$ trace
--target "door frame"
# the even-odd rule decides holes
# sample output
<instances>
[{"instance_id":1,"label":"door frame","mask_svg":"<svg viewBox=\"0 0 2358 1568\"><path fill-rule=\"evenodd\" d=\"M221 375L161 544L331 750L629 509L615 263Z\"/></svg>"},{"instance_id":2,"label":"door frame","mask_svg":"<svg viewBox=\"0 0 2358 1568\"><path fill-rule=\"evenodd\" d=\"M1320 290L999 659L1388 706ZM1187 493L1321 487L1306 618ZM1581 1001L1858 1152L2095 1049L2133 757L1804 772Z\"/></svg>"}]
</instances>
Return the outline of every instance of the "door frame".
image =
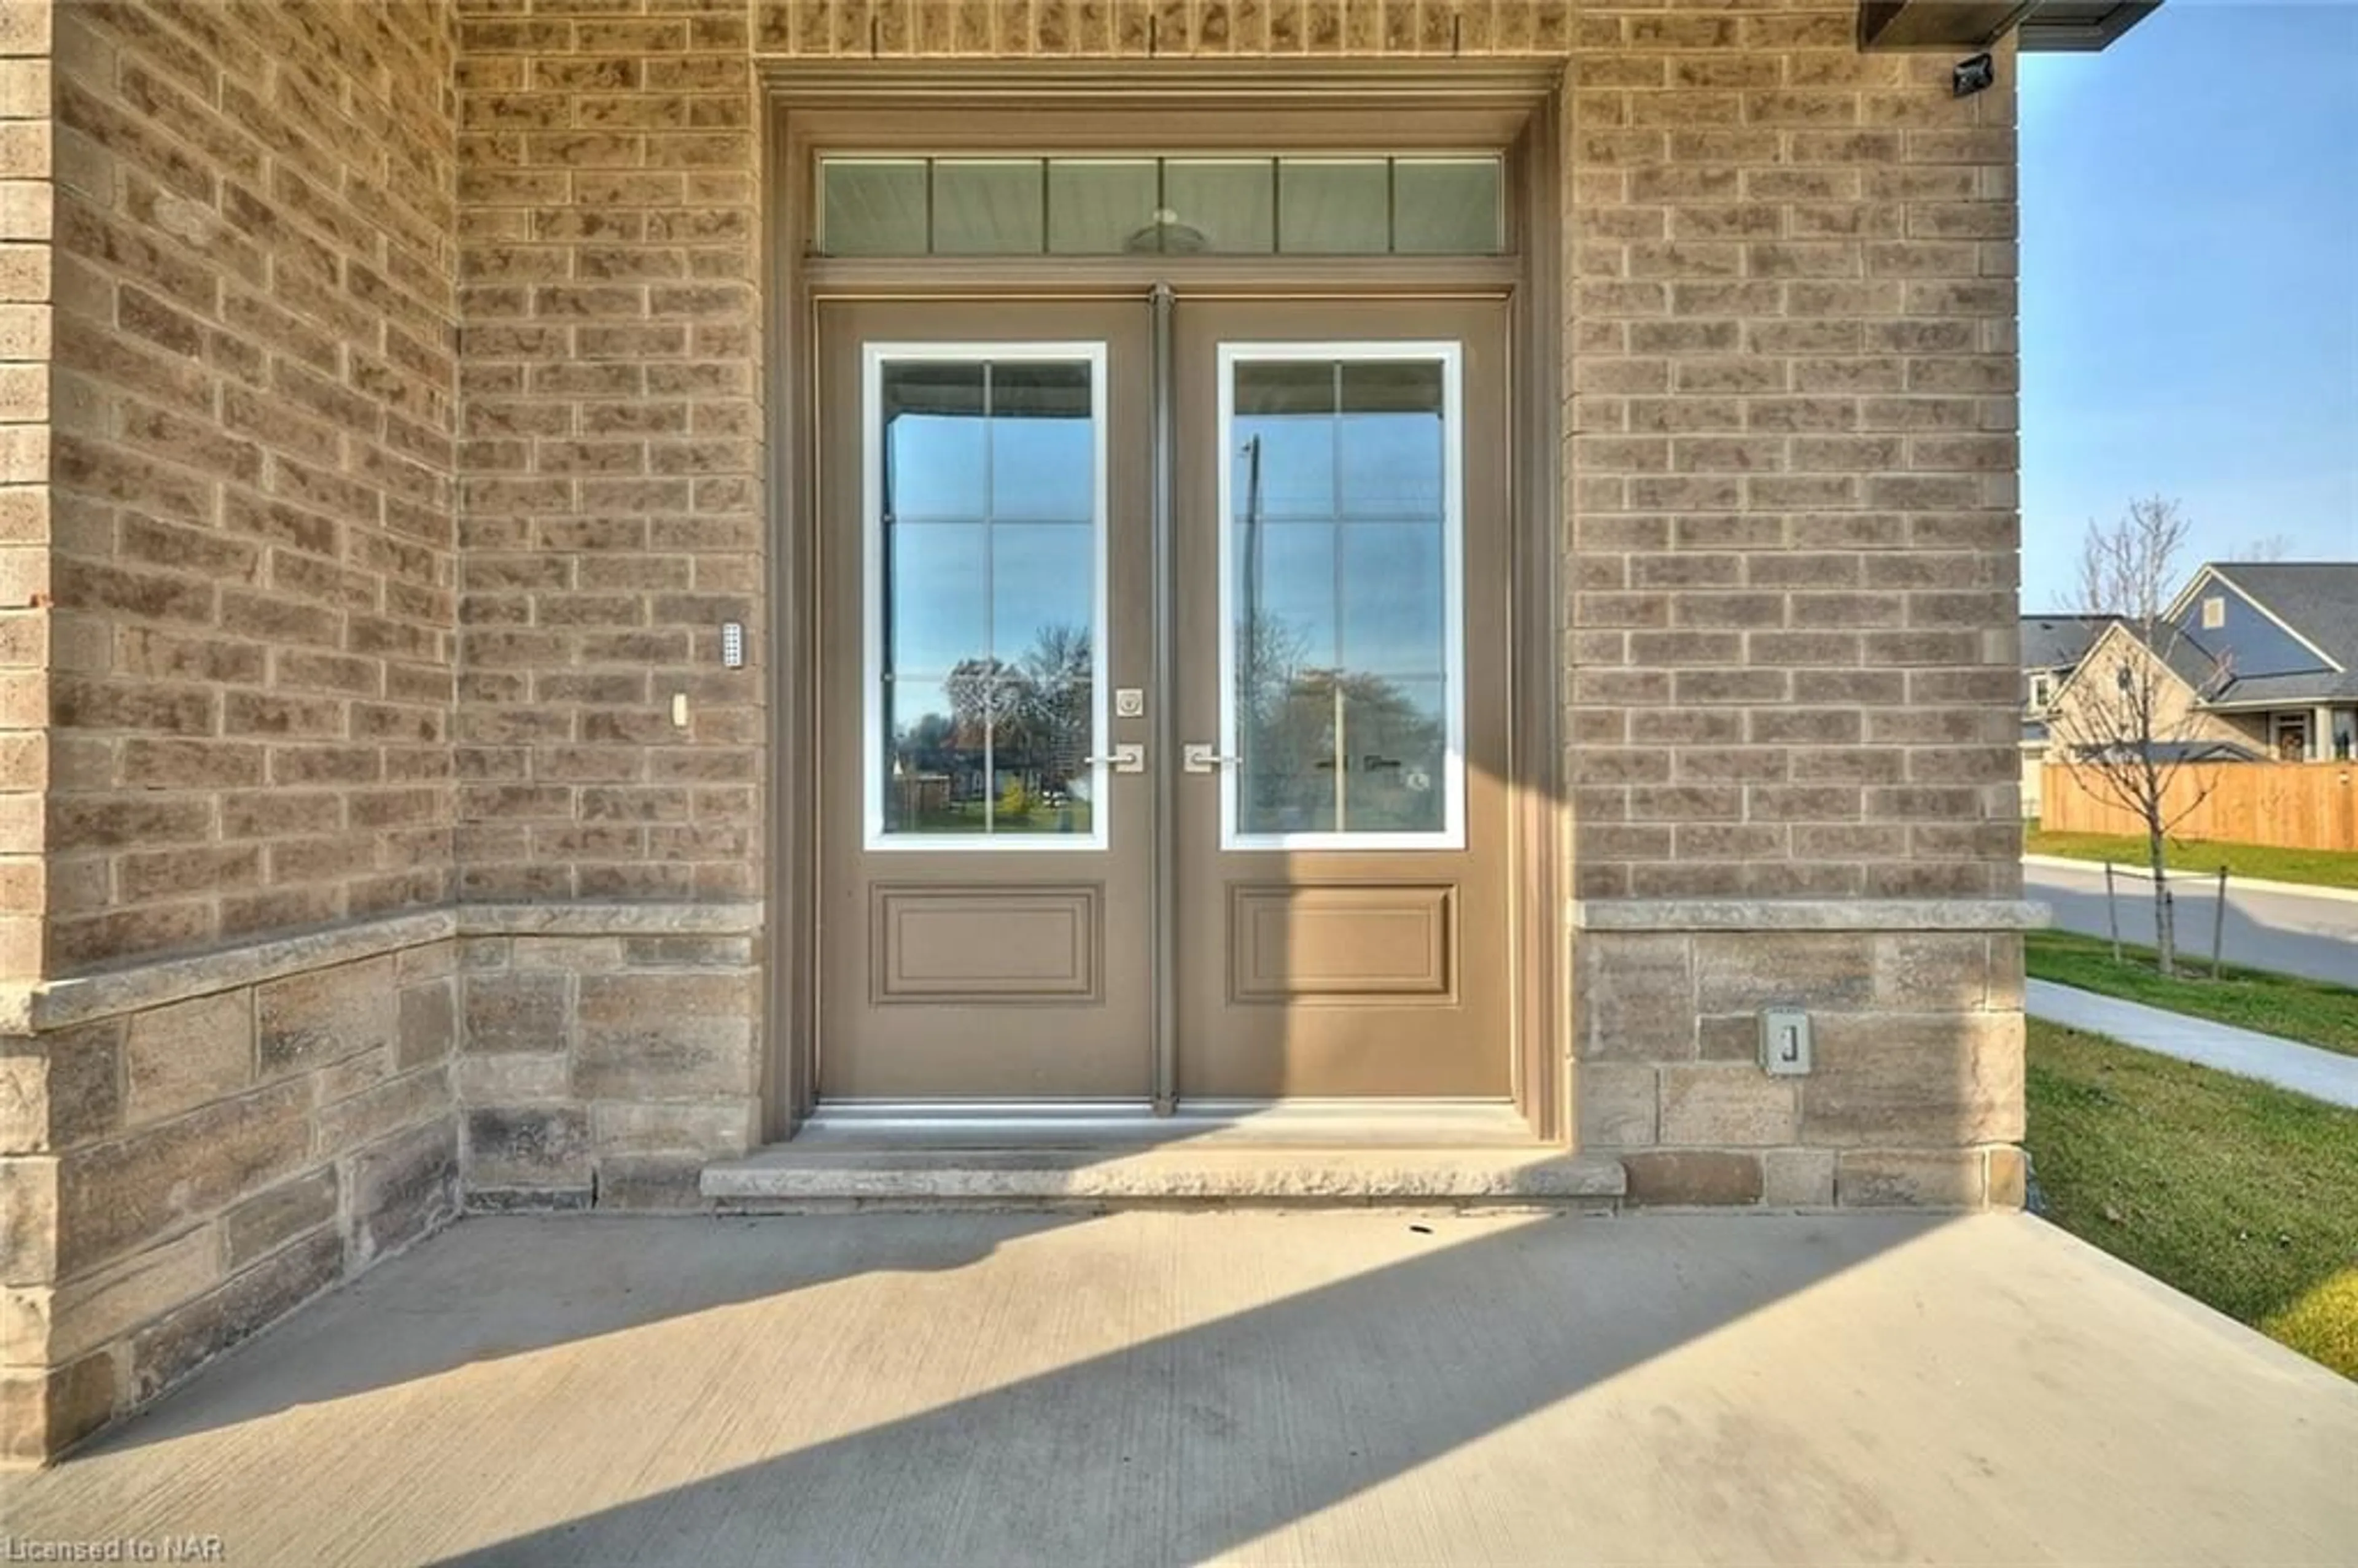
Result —
<instances>
[{"instance_id":1,"label":"door frame","mask_svg":"<svg viewBox=\"0 0 2358 1568\"><path fill-rule=\"evenodd\" d=\"M1487 297L1509 300L1514 679L1510 714L1514 1101L1540 1142L1570 1142L1570 815L1562 758L1563 490L1559 417L1563 360L1560 269L1559 61L1354 62L1100 62L784 63L768 70L763 212L770 255L764 311L769 556L766 937L761 1098L765 1140L788 1139L815 1105L817 1074L818 716L817 316L825 299L1135 298L1144 310L1157 283L1171 284L1183 298ZM817 154L830 147L1056 150L1227 146L1506 153L1510 254L1486 258L1373 257L1330 261L1284 257L832 259L806 257Z\"/></svg>"}]
</instances>

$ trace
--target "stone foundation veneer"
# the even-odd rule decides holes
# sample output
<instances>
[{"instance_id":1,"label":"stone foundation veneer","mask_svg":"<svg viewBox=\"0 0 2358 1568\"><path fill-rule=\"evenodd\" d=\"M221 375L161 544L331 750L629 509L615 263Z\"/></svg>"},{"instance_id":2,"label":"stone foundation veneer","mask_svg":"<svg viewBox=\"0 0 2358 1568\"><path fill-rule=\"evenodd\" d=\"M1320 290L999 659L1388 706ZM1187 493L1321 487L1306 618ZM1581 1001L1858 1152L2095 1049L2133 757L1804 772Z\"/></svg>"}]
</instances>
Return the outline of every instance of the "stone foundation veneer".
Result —
<instances>
[{"instance_id":1,"label":"stone foundation veneer","mask_svg":"<svg viewBox=\"0 0 2358 1568\"><path fill-rule=\"evenodd\" d=\"M745 1152L757 1124L758 988L750 957L758 906L575 906L440 909L0 994L0 1460L38 1463L317 1295L457 1217L468 1195L493 1206L667 1207L691 1201L705 1160Z\"/></svg>"},{"instance_id":2,"label":"stone foundation veneer","mask_svg":"<svg viewBox=\"0 0 2358 1568\"><path fill-rule=\"evenodd\" d=\"M2024 1200L2022 931L2045 922L2039 905L2001 900L1629 900L1585 902L1574 906L1575 988L1574 1095L1580 1148L1619 1154L1628 1174L1628 1202L1639 1206L2015 1207ZM1805 1008L1813 1019L1814 1069L1803 1077L1771 1077L1757 1064L1758 1011L1771 1006Z\"/></svg>"},{"instance_id":3,"label":"stone foundation veneer","mask_svg":"<svg viewBox=\"0 0 2358 1568\"><path fill-rule=\"evenodd\" d=\"M758 903L708 905L505 906L463 910L460 1048L455 1071L463 1116L469 1205L479 1208L701 1208L697 1180L708 1160L745 1153L760 1137L761 1003L755 945L762 920Z\"/></svg>"}]
</instances>

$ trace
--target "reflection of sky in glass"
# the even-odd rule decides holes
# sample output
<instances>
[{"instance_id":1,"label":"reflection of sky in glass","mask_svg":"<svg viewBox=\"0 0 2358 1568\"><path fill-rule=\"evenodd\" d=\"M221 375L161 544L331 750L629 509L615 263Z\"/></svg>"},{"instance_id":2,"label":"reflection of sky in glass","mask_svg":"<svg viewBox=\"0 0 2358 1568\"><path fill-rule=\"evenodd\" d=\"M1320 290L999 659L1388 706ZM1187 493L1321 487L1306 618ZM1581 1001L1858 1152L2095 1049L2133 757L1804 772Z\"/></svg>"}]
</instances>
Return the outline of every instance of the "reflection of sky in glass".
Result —
<instances>
[{"instance_id":1,"label":"reflection of sky in glass","mask_svg":"<svg viewBox=\"0 0 2358 1568\"><path fill-rule=\"evenodd\" d=\"M984 471L984 422L977 416L904 412L893 416L887 427L890 503L895 520L961 518L980 519L986 509L981 488Z\"/></svg>"},{"instance_id":2,"label":"reflection of sky in glass","mask_svg":"<svg viewBox=\"0 0 2358 1568\"><path fill-rule=\"evenodd\" d=\"M1435 413L1354 412L1339 419L1340 512L1348 518L1438 520L1443 511L1442 420Z\"/></svg>"},{"instance_id":3,"label":"reflection of sky in glass","mask_svg":"<svg viewBox=\"0 0 2358 1568\"><path fill-rule=\"evenodd\" d=\"M1000 524L993 527L991 588L994 653L1003 658L1019 658L1032 649L1041 631L1056 627L1088 628L1093 618L1093 583L1086 570L1093 544L1087 524Z\"/></svg>"},{"instance_id":4,"label":"reflection of sky in glass","mask_svg":"<svg viewBox=\"0 0 2358 1568\"><path fill-rule=\"evenodd\" d=\"M988 646L985 600L975 589L984 578L987 531L979 523L904 525L894 530L891 584L892 643L889 666L901 677L946 674L961 660Z\"/></svg>"},{"instance_id":5,"label":"reflection of sky in glass","mask_svg":"<svg viewBox=\"0 0 2358 1568\"><path fill-rule=\"evenodd\" d=\"M1245 363L1236 371L1233 489L1238 589L1243 606L1258 605L1312 665L1391 676L1436 676L1444 673L1444 440L1440 366L1426 363Z\"/></svg>"},{"instance_id":6,"label":"reflection of sky in glass","mask_svg":"<svg viewBox=\"0 0 2358 1568\"><path fill-rule=\"evenodd\" d=\"M1357 524L1342 529L1342 659L1351 669L1396 676L1436 676L1445 669L1444 606L1440 590L1444 572L1443 529L1439 524Z\"/></svg>"}]
</instances>

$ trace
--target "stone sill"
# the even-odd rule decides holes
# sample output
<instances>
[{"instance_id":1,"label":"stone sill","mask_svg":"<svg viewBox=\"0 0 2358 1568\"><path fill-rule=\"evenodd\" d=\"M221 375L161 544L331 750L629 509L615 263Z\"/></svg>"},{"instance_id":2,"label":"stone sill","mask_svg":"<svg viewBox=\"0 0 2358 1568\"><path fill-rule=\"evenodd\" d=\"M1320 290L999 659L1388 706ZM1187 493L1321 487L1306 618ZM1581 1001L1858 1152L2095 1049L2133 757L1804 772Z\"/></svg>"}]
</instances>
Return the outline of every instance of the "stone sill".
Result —
<instances>
[{"instance_id":1,"label":"stone sill","mask_svg":"<svg viewBox=\"0 0 2358 1568\"><path fill-rule=\"evenodd\" d=\"M577 902L563 903L476 903L438 906L193 955L176 956L104 972L43 982L0 987L0 1034L23 1037L444 941L481 936L546 935L751 935L763 928L763 906L759 900L710 903Z\"/></svg>"},{"instance_id":2,"label":"stone sill","mask_svg":"<svg viewBox=\"0 0 2358 1568\"><path fill-rule=\"evenodd\" d=\"M1203 1149L1183 1144L1152 1150L803 1150L791 1143L704 1166L700 1184L704 1196L738 1211L792 1211L806 1205L880 1207L1111 1206L1215 1204L1289 1206L1335 1205L1546 1206L1619 1198L1628 1186L1625 1168L1617 1158L1536 1150L1406 1150Z\"/></svg>"},{"instance_id":3,"label":"stone sill","mask_svg":"<svg viewBox=\"0 0 2358 1568\"><path fill-rule=\"evenodd\" d=\"M2046 927L2051 914L2047 905L2030 901L1984 899L1829 900L1813 899L1652 899L1575 900L1570 905L1570 922L1574 930L1644 933L1728 932L1923 932L2025 931Z\"/></svg>"}]
</instances>

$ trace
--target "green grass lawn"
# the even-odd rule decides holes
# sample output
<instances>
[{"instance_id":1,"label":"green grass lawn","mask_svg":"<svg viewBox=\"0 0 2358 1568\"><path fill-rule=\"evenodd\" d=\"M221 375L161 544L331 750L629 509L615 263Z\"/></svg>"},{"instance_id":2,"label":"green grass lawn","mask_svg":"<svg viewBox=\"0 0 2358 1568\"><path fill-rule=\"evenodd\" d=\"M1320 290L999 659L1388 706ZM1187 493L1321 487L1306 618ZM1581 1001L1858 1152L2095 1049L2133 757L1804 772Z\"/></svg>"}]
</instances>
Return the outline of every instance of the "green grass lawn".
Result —
<instances>
[{"instance_id":1,"label":"green grass lawn","mask_svg":"<svg viewBox=\"0 0 2358 1568\"><path fill-rule=\"evenodd\" d=\"M2156 972L2153 950L2125 944L2123 960L2116 962L2106 939L2050 930L2028 933L2025 943L2027 973L2036 978L2291 1039L2345 1054L2358 1055L2358 991L2311 979L2227 966L2218 980L2210 979L2207 950L2198 958L2180 949L2180 976L2166 980Z\"/></svg>"},{"instance_id":2,"label":"green grass lawn","mask_svg":"<svg viewBox=\"0 0 2358 1568\"><path fill-rule=\"evenodd\" d=\"M2027 1141L2049 1219L2089 1242L2352 1379L2358 1379L2358 1112L2120 1044L2114 1041L2033 1021L2028 1024Z\"/></svg>"},{"instance_id":3,"label":"green grass lawn","mask_svg":"<svg viewBox=\"0 0 2358 1568\"><path fill-rule=\"evenodd\" d=\"M2223 864L2232 876L2342 888L2358 888L2358 853L2195 840L2171 840L2167 847L2167 862L2171 869L2214 872ZM2144 867L2148 863L2147 847L2141 838L2044 831L2035 822L2026 825L2025 852L2094 861L2113 861Z\"/></svg>"}]
</instances>

